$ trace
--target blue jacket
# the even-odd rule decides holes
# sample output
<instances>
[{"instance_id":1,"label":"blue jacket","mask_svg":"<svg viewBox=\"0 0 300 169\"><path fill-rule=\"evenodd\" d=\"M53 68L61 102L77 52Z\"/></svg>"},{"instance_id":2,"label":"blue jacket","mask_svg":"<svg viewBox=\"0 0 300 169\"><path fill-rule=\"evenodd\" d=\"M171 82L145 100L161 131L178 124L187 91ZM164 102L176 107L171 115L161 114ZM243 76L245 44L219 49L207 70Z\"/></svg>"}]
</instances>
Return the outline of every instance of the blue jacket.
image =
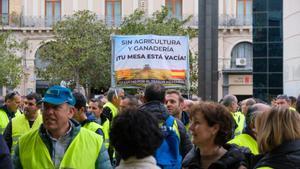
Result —
<instances>
[{"instance_id":1,"label":"blue jacket","mask_svg":"<svg viewBox=\"0 0 300 169\"><path fill-rule=\"evenodd\" d=\"M0 133L0 168L7 169L11 169L13 168L12 165L10 154L9 150L4 140L2 135Z\"/></svg>"},{"instance_id":2,"label":"blue jacket","mask_svg":"<svg viewBox=\"0 0 300 169\"><path fill-rule=\"evenodd\" d=\"M167 109L164 104L158 101L150 101L141 106L139 109L152 113L158 120L159 122L163 122L168 118L169 114ZM177 125L178 123L178 128L180 136L180 153L183 158L184 158L187 153L189 152L192 147L192 144L186 131L185 127L182 122L178 119L176 119Z\"/></svg>"}]
</instances>

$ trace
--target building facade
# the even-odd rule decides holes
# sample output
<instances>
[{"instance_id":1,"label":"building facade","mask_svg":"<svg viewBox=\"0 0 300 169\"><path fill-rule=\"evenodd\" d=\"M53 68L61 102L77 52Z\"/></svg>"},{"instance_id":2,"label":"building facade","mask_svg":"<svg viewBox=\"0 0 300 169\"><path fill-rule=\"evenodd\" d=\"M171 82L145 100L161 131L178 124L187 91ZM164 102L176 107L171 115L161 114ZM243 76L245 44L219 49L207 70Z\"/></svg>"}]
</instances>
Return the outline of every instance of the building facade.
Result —
<instances>
[{"instance_id":1,"label":"building facade","mask_svg":"<svg viewBox=\"0 0 300 169\"><path fill-rule=\"evenodd\" d=\"M252 0L220 0L219 3L219 48L219 67L219 87L218 96L220 100L224 95L229 94L233 94L237 96L238 100L241 100L252 96L253 92L252 91L252 55L253 57L252 46Z\"/></svg>"},{"instance_id":2,"label":"building facade","mask_svg":"<svg viewBox=\"0 0 300 169\"><path fill-rule=\"evenodd\" d=\"M51 41L53 38L51 31L51 26L57 21L61 20L66 16L71 15L77 11L86 9L92 11L109 26L115 27L119 25L124 17L129 15L137 9L140 9L150 16L156 11L161 9L161 6L165 6L169 9L170 15L179 19L183 19L190 15L193 15L191 22L186 25L197 29L198 25L198 0L101 0L37 0L0 0L0 10L1 22L3 29L12 30L17 37L21 39L26 40L29 46L22 54L24 70L26 74L17 89L21 94L25 95L32 91L39 91L48 87L46 83L35 74L35 66L42 66L38 59L38 51L43 42ZM218 97L221 98L228 93L235 94L241 97L252 95L252 0L219 0L219 51L219 82ZM193 53L198 53L198 48L197 39L190 39L190 48ZM0 94L5 95L5 90Z\"/></svg>"},{"instance_id":3,"label":"building facade","mask_svg":"<svg viewBox=\"0 0 300 169\"><path fill-rule=\"evenodd\" d=\"M259 98L265 101L270 101L279 94L283 94L283 48L282 11L282 0L254 0L253 3L253 64L253 93L254 97Z\"/></svg>"},{"instance_id":4,"label":"building facade","mask_svg":"<svg viewBox=\"0 0 300 169\"><path fill-rule=\"evenodd\" d=\"M290 0L288 1L283 1L283 57L283 72L284 72L283 76L284 82L283 80L284 93L288 95L297 97L300 93L300 50L299 46L300 42L300 24L299 20L300 14L300 0Z\"/></svg>"}]
</instances>

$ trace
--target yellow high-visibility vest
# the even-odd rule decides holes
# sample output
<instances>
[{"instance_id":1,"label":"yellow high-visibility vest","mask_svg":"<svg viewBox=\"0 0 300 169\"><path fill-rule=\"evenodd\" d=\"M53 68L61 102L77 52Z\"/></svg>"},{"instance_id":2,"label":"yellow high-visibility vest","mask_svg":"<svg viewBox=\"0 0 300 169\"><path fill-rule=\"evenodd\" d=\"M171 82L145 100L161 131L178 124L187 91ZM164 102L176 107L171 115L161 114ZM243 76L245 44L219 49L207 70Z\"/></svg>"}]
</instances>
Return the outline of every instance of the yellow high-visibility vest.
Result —
<instances>
[{"instance_id":1,"label":"yellow high-visibility vest","mask_svg":"<svg viewBox=\"0 0 300 169\"><path fill-rule=\"evenodd\" d=\"M103 143L103 140L101 136L89 130L84 128L80 128L78 135L73 139L66 151L59 167L61 169L65 168L74 169L94 169L95 167L96 161L100 152L101 147ZM37 129L26 134L22 136L19 140L19 155L20 159L23 169L43 168L44 169L54 169L55 167L48 150L46 146L42 140L39 134L39 130Z\"/></svg>"},{"instance_id":2,"label":"yellow high-visibility vest","mask_svg":"<svg viewBox=\"0 0 300 169\"><path fill-rule=\"evenodd\" d=\"M235 144L242 147L246 147L249 148L252 153L252 154L256 155L259 154L258 145L256 140L249 135L247 134L241 134L235 137L227 143L231 144Z\"/></svg>"},{"instance_id":3,"label":"yellow high-visibility vest","mask_svg":"<svg viewBox=\"0 0 300 169\"><path fill-rule=\"evenodd\" d=\"M41 125L43 121L42 120L42 116L39 112L37 116L37 117L33 124L31 128L30 129L29 123L24 114L19 115L18 117L14 117L12 120L12 141L11 155L15 154L14 153L14 149L17 143L17 142L21 136L32 130L38 129L40 125Z\"/></svg>"},{"instance_id":4,"label":"yellow high-visibility vest","mask_svg":"<svg viewBox=\"0 0 300 169\"><path fill-rule=\"evenodd\" d=\"M103 123L102 128L103 126L103 130L105 141L104 139L105 143L105 146L108 150L109 144L109 138L110 124L109 120L108 119Z\"/></svg>"},{"instance_id":5,"label":"yellow high-visibility vest","mask_svg":"<svg viewBox=\"0 0 300 169\"><path fill-rule=\"evenodd\" d=\"M0 134L4 134L3 133L9 122L9 117L8 117L6 112L4 110L0 109ZM15 117L19 116L20 115L21 115L20 111L18 109L16 113L15 112Z\"/></svg>"},{"instance_id":6,"label":"yellow high-visibility vest","mask_svg":"<svg viewBox=\"0 0 300 169\"><path fill-rule=\"evenodd\" d=\"M231 114L232 114L235 121L237 125L237 127L234 132L235 137L236 136L240 134L242 134L242 133L244 126L245 122L245 118L244 114L243 114L240 112L234 112L236 113L231 112Z\"/></svg>"},{"instance_id":7,"label":"yellow high-visibility vest","mask_svg":"<svg viewBox=\"0 0 300 169\"><path fill-rule=\"evenodd\" d=\"M108 102L104 104L103 107L103 108L108 107L109 107L112 113L112 118L113 120L115 116L116 117L118 113L118 111L117 107L110 102Z\"/></svg>"}]
</instances>

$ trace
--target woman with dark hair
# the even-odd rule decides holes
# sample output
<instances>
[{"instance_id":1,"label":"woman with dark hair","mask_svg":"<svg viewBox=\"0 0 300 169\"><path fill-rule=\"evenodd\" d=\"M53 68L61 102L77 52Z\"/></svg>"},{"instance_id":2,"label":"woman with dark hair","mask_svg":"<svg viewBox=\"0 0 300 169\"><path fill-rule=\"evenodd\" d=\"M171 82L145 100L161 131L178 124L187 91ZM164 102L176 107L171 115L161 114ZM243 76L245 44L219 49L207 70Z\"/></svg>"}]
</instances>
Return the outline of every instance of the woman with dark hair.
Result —
<instances>
[{"instance_id":1,"label":"woman with dark hair","mask_svg":"<svg viewBox=\"0 0 300 169\"><path fill-rule=\"evenodd\" d=\"M150 113L143 111L135 109L124 109L124 111L115 117L112 124L110 134L110 143L115 149L117 153L121 158L120 165L115 169L160 169L156 165L156 161L153 155L158 147L162 144L163 137L157 121Z\"/></svg>"},{"instance_id":2,"label":"woman with dark hair","mask_svg":"<svg viewBox=\"0 0 300 169\"><path fill-rule=\"evenodd\" d=\"M195 146L187 155L184 159L182 167L185 169L243 169L245 165L244 162L245 158L241 150L235 146L226 144L232 137L234 129L233 126L234 120L232 116L228 110L222 105L217 103L207 102L202 102L192 106L190 115L191 119L191 124L190 129L192 136L192 141Z\"/></svg>"}]
</instances>

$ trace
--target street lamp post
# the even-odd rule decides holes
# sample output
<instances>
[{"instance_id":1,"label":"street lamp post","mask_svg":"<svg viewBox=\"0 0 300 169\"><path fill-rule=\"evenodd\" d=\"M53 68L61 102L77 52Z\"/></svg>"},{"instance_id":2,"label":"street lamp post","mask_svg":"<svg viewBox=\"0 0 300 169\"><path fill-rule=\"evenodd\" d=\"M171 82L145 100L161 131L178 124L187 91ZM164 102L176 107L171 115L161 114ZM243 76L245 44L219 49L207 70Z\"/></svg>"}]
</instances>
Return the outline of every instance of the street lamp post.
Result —
<instances>
[{"instance_id":1,"label":"street lamp post","mask_svg":"<svg viewBox=\"0 0 300 169\"><path fill-rule=\"evenodd\" d=\"M218 101L218 0L199 0L198 9L199 10L198 14L199 18L198 27L199 31L198 44L198 94L203 100L209 100Z\"/></svg>"}]
</instances>

